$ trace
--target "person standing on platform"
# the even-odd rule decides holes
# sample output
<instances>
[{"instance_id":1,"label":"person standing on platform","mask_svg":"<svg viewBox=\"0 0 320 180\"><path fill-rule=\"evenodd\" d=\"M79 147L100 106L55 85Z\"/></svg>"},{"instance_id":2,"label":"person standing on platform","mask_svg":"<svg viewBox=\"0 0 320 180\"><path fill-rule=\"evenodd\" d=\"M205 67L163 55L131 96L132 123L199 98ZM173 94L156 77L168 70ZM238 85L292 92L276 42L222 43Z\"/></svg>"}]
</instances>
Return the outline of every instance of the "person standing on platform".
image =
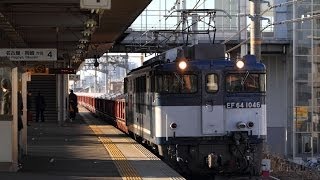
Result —
<instances>
[{"instance_id":1,"label":"person standing on platform","mask_svg":"<svg viewBox=\"0 0 320 180\"><path fill-rule=\"evenodd\" d=\"M18 128L18 164L19 162L18 167L21 167L22 158L23 154L23 149L20 147L22 147L21 144L22 139L21 135L21 131L23 128L22 113L23 115L23 102L22 95L20 91L19 90L17 95L18 99L18 108L17 106L18 114L18 118L17 116L18 122L17 126Z\"/></svg>"},{"instance_id":2,"label":"person standing on platform","mask_svg":"<svg viewBox=\"0 0 320 180\"><path fill-rule=\"evenodd\" d=\"M4 78L4 79L1 80L1 87L3 91L2 100L1 110L1 114L6 114L11 115L11 84L9 80Z\"/></svg>"},{"instance_id":3,"label":"person standing on platform","mask_svg":"<svg viewBox=\"0 0 320 180\"><path fill-rule=\"evenodd\" d=\"M22 119L23 109L23 102L22 95L20 91L19 90L17 95L18 99L18 110L17 108L18 112L18 131L20 132L21 129L23 129L23 123Z\"/></svg>"},{"instance_id":4,"label":"person standing on platform","mask_svg":"<svg viewBox=\"0 0 320 180\"><path fill-rule=\"evenodd\" d=\"M46 107L46 105L44 97L42 96L40 91L39 91L37 96L36 97L36 102L35 100L36 106L36 122L39 122L39 113L41 117L41 122L44 122L44 111Z\"/></svg>"},{"instance_id":5,"label":"person standing on platform","mask_svg":"<svg viewBox=\"0 0 320 180\"><path fill-rule=\"evenodd\" d=\"M77 108L78 103L77 99L77 95L73 93L73 90L70 90L69 99L69 113L71 122L73 120L75 120L76 113L78 113L78 106Z\"/></svg>"},{"instance_id":6,"label":"person standing on platform","mask_svg":"<svg viewBox=\"0 0 320 180\"><path fill-rule=\"evenodd\" d=\"M27 97L27 124L28 126L32 125L30 124L32 121L32 114L31 110L32 106L32 93L29 91L28 90Z\"/></svg>"}]
</instances>

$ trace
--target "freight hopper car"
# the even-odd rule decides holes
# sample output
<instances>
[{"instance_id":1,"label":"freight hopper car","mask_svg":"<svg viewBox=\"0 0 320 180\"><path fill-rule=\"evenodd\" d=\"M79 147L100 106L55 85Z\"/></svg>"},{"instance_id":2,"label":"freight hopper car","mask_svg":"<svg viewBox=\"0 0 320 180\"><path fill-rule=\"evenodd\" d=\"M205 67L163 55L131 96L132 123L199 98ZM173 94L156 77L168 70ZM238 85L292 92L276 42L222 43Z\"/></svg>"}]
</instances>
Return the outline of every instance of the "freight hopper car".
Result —
<instances>
[{"instance_id":1,"label":"freight hopper car","mask_svg":"<svg viewBox=\"0 0 320 180\"><path fill-rule=\"evenodd\" d=\"M92 96L88 96L88 94L78 94L78 100L80 105L86 108L91 112L97 117L108 122L127 134L129 134L126 124L125 119L125 100L123 96L124 95L121 95L113 97L108 97L102 96L96 97Z\"/></svg>"}]
</instances>

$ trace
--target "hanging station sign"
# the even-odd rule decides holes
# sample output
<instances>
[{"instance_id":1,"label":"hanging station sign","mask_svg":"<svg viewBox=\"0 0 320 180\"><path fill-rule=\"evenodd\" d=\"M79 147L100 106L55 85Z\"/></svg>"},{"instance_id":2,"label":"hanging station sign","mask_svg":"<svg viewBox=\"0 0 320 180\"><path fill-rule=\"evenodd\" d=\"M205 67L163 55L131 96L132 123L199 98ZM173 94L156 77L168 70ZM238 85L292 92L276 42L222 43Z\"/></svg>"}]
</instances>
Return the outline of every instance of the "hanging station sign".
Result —
<instances>
[{"instance_id":1,"label":"hanging station sign","mask_svg":"<svg viewBox=\"0 0 320 180\"><path fill-rule=\"evenodd\" d=\"M111 0L80 0L80 5L81 9L90 9L94 10L103 9L110 10L111 8Z\"/></svg>"},{"instance_id":2,"label":"hanging station sign","mask_svg":"<svg viewBox=\"0 0 320 180\"><path fill-rule=\"evenodd\" d=\"M76 70L72 68L49 68L49 72L47 73L52 74L76 74Z\"/></svg>"},{"instance_id":3,"label":"hanging station sign","mask_svg":"<svg viewBox=\"0 0 320 180\"><path fill-rule=\"evenodd\" d=\"M69 80L78 81L80 80L80 75L73 74L69 74Z\"/></svg>"},{"instance_id":4,"label":"hanging station sign","mask_svg":"<svg viewBox=\"0 0 320 180\"><path fill-rule=\"evenodd\" d=\"M1 48L0 51L0 57L7 57L9 60L14 61L57 61L57 49L48 49L36 48L32 49L16 48L8 48L10 49Z\"/></svg>"}]
</instances>

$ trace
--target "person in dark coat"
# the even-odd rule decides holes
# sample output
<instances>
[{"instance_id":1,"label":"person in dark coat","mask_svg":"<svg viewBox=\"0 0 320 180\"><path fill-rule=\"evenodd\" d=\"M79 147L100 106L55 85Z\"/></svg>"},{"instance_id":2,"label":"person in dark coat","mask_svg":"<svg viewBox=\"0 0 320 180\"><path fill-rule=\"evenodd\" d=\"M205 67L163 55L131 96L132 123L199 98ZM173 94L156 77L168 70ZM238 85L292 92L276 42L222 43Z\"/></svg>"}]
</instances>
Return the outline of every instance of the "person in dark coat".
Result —
<instances>
[{"instance_id":1,"label":"person in dark coat","mask_svg":"<svg viewBox=\"0 0 320 180\"><path fill-rule=\"evenodd\" d=\"M4 78L4 79L1 80L1 87L3 91L2 100L2 105L1 114L7 114L11 115L11 85L10 80Z\"/></svg>"},{"instance_id":2,"label":"person in dark coat","mask_svg":"<svg viewBox=\"0 0 320 180\"><path fill-rule=\"evenodd\" d=\"M17 116L18 124L17 123L18 131L18 166L20 169L22 165L21 164L23 154L23 150L21 145L22 141L21 133L22 133L21 131L23 128L22 113L23 115L23 100L22 95L20 91L19 90L17 94L18 104L17 102L18 106L17 108L18 114L18 118Z\"/></svg>"},{"instance_id":3,"label":"person in dark coat","mask_svg":"<svg viewBox=\"0 0 320 180\"><path fill-rule=\"evenodd\" d=\"M71 120L75 120L76 113L78 113L78 106L77 108L78 103L77 99L77 95L73 93L73 90L70 90L69 99L69 112L70 118Z\"/></svg>"},{"instance_id":4,"label":"person in dark coat","mask_svg":"<svg viewBox=\"0 0 320 180\"><path fill-rule=\"evenodd\" d=\"M41 94L41 92L39 91L37 96L36 97L35 101L36 105L36 122L39 122L39 113L41 117L41 121L43 122L45 121L44 118L44 111L46 107L46 104L45 99Z\"/></svg>"},{"instance_id":5,"label":"person in dark coat","mask_svg":"<svg viewBox=\"0 0 320 180\"><path fill-rule=\"evenodd\" d=\"M18 130L19 132L22 128L23 130L23 123L22 119L23 109L23 102L22 95L20 91L18 91L18 110L17 108L18 112Z\"/></svg>"},{"instance_id":6,"label":"person in dark coat","mask_svg":"<svg viewBox=\"0 0 320 180\"><path fill-rule=\"evenodd\" d=\"M32 93L29 91L28 90L27 97L27 124L28 126L32 125L30 123L32 120L32 114L31 110L32 106Z\"/></svg>"}]
</instances>

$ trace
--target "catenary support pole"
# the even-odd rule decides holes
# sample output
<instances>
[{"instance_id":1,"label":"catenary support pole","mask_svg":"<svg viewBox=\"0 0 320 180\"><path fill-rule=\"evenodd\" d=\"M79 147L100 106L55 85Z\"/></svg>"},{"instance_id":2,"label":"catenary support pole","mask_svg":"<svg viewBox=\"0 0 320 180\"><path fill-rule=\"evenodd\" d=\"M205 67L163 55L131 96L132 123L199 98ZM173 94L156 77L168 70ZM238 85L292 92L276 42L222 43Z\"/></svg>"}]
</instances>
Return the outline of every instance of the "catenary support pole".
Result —
<instances>
[{"instance_id":1,"label":"catenary support pole","mask_svg":"<svg viewBox=\"0 0 320 180\"><path fill-rule=\"evenodd\" d=\"M261 0L250 0L249 4L250 10L251 27L250 30L250 54L255 55L259 61L261 58L261 39L260 24L261 14L260 16L261 4Z\"/></svg>"}]
</instances>

